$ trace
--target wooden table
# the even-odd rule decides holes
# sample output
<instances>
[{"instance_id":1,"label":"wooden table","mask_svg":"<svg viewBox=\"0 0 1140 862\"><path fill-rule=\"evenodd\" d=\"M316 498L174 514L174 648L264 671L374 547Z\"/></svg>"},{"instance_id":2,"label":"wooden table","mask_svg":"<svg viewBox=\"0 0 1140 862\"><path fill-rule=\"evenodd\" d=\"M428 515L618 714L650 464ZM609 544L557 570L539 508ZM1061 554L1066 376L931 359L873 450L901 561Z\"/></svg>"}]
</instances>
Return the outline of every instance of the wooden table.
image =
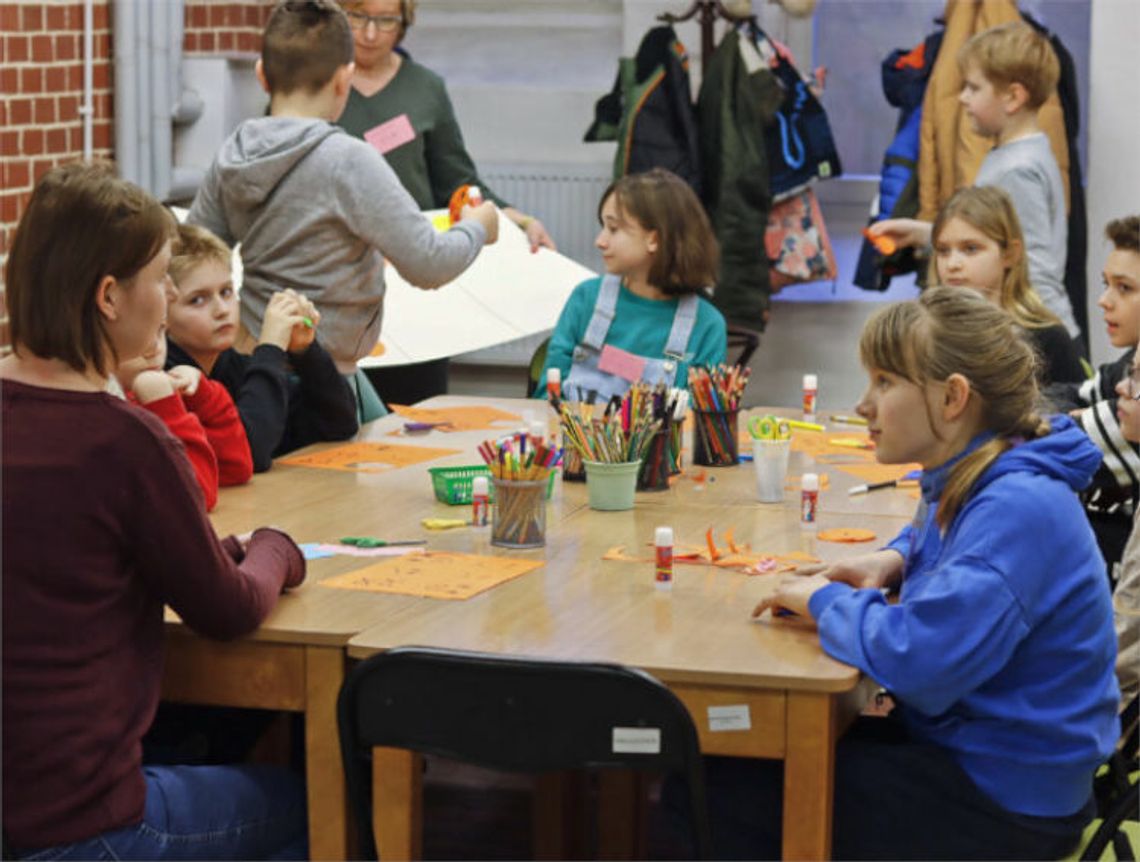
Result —
<instances>
[{"instance_id":1,"label":"wooden table","mask_svg":"<svg viewBox=\"0 0 1140 862\"><path fill-rule=\"evenodd\" d=\"M545 567L462 602L421 602L397 608L382 621L349 639L348 656L358 659L400 645L430 646L552 658L616 662L646 670L669 685L690 708L705 753L783 759L785 763L784 858L826 858L830 852L835 742L868 696L858 671L824 655L815 632L780 621L751 622L748 614L756 602L774 588L775 579L706 566L677 565L674 589L664 596L653 587L653 564L601 561L604 551L617 544L636 554L649 555L655 526L673 525L679 542L699 543L709 527L734 529L735 540L765 552L805 551L829 560L865 552L892 537L913 512L915 502L904 489L850 498L845 489L858 481L832 470L832 486L821 495L820 526L859 526L874 529L880 541L870 545L839 545L817 541L815 532L800 528L797 497L789 491L788 504L757 504L751 465L709 470L710 481L699 483L684 477L667 492L639 494L633 512L597 512L584 508L585 486L564 482L548 515L547 545L543 549L511 552L487 547L487 531L468 530L455 534L449 548L545 560ZM416 858L420 848L418 758L409 752L378 748L375 761L375 821L381 859ZM742 729L716 730L710 724L710 707L729 707ZM794 456L791 474L803 469L800 456Z\"/></svg>"},{"instance_id":2,"label":"wooden table","mask_svg":"<svg viewBox=\"0 0 1140 862\"><path fill-rule=\"evenodd\" d=\"M340 556L310 561L305 585L284 595L263 625L249 637L225 644L197 636L168 610L163 698L182 702L304 712L311 857L315 859L346 859L352 844L336 726L335 703L345 672L345 648L349 638L394 614L433 602L413 597L320 588L318 580L358 568L372 561ZM389 437L403 420L391 415L363 429L358 439L459 449L464 453L420 465L374 474L308 468L279 464L244 487L223 489L212 519L219 535L244 532L264 524L284 528L300 543L366 535L388 538L429 538L434 549L468 548L467 530L428 534L419 521L427 516L466 516L469 512L435 502L426 467L478 463L474 446L490 432L432 433L430 439ZM549 515L556 522L583 502L556 500L550 504ZM544 405L514 401L508 407L535 409L541 417ZM487 403L482 400L449 398L446 403ZM322 444L304 451L315 451L337 444Z\"/></svg>"}]
</instances>

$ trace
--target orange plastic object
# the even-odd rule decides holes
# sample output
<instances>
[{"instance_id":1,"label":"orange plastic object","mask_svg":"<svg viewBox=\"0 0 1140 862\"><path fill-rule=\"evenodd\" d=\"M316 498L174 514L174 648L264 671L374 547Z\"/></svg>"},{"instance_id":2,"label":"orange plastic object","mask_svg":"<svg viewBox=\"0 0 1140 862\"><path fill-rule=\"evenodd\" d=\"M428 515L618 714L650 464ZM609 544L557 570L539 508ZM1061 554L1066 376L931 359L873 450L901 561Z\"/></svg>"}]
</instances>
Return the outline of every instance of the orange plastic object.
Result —
<instances>
[{"instance_id":1,"label":"orange plastic object","mask_svg":"<svg viewBox=\"0 0 1140 862\"><path fill-rule=\"evenodd\" d=\"M450 221L453 225L460 220L462 209L466 206L476 206L484 201L479 187L465 184L455 190L450 198L448 207Z\"/></svg>"},{"instance_id":2,"label":"orange plastic object","mask_svg":"<svg viewBox=\"0 0 1140 862\"><path fill-rule=\"evenodd\" d=\"M855 543L871 541L876 538L876 534L871 530L859 528L833 528L819 531L818 540L841 543Z\"/></svg>"},{"instance_id":3,"label":"orange plastic object","mask_svg":"<svg viewBox=\"0 0 1140 862\"><path fill-rule=\"evenodd\" d=\"M710 560L714 562L719 559L721 555L716 546L713 535L713 529L711 526L706 533L706 540L708 547L710 556Z\"/></svg>"},{"instance_id":4,"label":"orange plastic object","mask_svg":"<svg viewBox=\"0 0 1140 862\"><path fill-rule=\"evenodd\" d=\"M884 235L875 235L868 228L864 228L862 232L864 237L884 256L889 256L895 253L898 249L897 243L891 237Z\"/></svg>"}]
</instances>

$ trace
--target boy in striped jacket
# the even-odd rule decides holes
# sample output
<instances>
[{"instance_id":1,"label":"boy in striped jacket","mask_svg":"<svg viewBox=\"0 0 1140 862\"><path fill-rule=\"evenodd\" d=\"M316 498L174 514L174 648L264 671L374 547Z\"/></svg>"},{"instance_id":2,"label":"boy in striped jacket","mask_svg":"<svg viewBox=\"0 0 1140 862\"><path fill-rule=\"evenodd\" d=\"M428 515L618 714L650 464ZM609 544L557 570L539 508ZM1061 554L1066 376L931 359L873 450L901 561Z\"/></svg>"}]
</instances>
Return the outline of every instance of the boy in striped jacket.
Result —
<instances>
[{"instance_id":1,"label":"boy in striped jacket","mask_svg":"<svg viewBox=\"0 0 1140 862\"><path fill-rule=\"evenodd\" d=\"M1121 558L1132 524L1132 518L1140 498L1140 444L1126 440L1120 426L1117 407L1119 382L1127 380L1127 397L1140 400L1140 378L1133 374L1133 360L1140 334L1140 216L1130 216L1108 222L1105 233L1113 248L1106 261L1103 273L1104 288L1098 304L1103 314L1109 340L1114 347L1127 348L1127 352L1114 362L1100 366L1094 377L1080 384L1059 384L1050 388L1048 394L1058 409L1069 411L1103 452L1104 460L1085 496L1085 505L1110 573Z\"/></svg>"}]
</instances>

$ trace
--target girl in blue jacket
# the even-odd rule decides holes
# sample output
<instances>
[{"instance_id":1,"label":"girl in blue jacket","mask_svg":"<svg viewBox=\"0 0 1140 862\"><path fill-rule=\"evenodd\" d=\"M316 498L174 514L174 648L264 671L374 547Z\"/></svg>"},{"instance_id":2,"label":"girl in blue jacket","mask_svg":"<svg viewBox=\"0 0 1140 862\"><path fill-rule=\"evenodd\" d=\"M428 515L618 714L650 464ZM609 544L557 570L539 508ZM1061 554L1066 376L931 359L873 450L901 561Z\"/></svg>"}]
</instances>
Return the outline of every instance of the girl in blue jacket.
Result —
<instances>
[{"instance_id":1,"label":"girl in blue jacket","mask_svg":"<svg viewBox=\"0 0 1140 862\"><path fill-rule=\"evenodd\" d=\"M972 291L936 287L915 301L885 307L866 324L859 348L871 382L857 409L867 421L880 463L922 463L922 499L912 523L883 551L790 575L753 613L783 607L815 623L825 652L858 668L890 691L898 705L887 718L861 718L837 748L833 841L835 858L1057 859L1073 849L1092 814L1092 774L1112 750L1118 734L1114 631L1104 564L1075 492L1087 485L1101 460L1098 450L1068 417L1040 418L1033 349L1017 334L1012 319ZM732 854L763 855L773 836L748 802L738 800L719 824ZM898 603L885 600L884 589L898 591ZM714 790L724 777L712 764Z\"/></svg>"}]
</instances>

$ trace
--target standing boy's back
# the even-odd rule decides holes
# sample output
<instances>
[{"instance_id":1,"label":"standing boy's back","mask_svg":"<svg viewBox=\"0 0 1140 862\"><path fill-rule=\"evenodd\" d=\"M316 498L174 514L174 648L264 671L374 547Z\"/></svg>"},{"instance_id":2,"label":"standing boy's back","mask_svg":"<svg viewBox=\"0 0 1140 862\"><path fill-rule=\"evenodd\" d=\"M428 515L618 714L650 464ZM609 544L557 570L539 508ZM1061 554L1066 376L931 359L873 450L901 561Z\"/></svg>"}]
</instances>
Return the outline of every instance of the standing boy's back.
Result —
<instances>
[{"instance_id":1,"label":"standing boy's back","mask_svg":"<svg viewBox=\"0 0 1140 862\"><path fill-rule=\"evenodd\" d=\"M330 0L285 1L275 9L265 30L258 76L271 96L270 116L246 120L224 143L194 201L188 220L206 227L229 243L240 242L244 271L241 299L242 323L257 335L267 302L274 292L289 287L312 298L324 315L319 337L343 374L353 373L357 359L369 354L378 339L383 316L384 262L386 257L409 283L431 290L453 279L472 262L486 240L494 241L498 218L490 204L480 207L446 233L439 234L423 216L383 158L365 142L356 140L330 122L340 114L351 86L353 39L345 14Z\"/></svg>"}]
</instances>

